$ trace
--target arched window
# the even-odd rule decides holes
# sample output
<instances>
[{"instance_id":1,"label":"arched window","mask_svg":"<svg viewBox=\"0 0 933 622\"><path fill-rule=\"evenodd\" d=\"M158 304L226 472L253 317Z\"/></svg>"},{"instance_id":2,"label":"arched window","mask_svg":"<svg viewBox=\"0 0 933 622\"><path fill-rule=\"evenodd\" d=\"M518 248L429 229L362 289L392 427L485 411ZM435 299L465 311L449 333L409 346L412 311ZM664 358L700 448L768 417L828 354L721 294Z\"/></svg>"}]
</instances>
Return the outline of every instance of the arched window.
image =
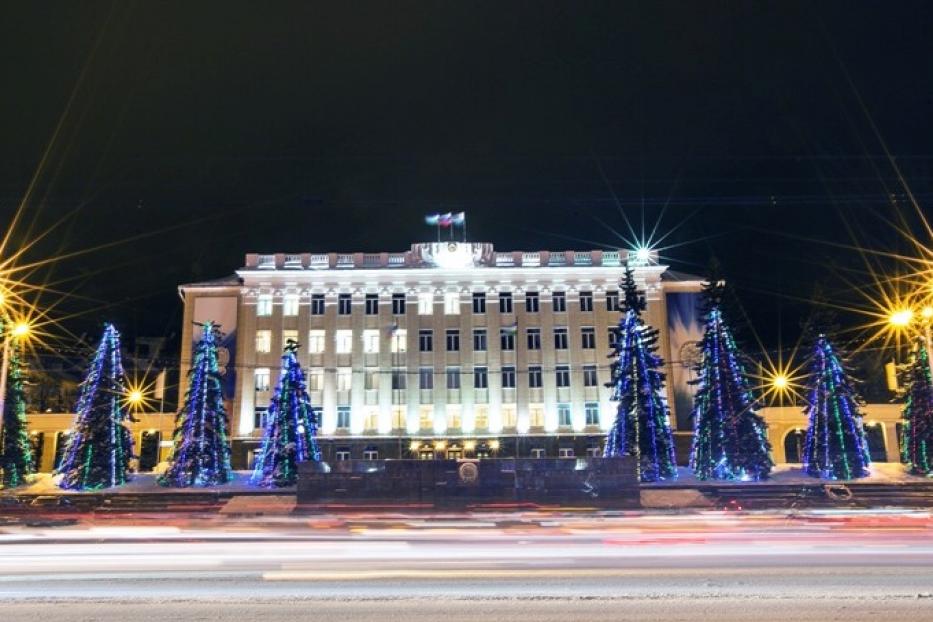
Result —
<instances>
[{"instance_id":1,"label":"arched window","mask_svg":"<svg viewBox=\"0 0 933 622\"><path fill-rule=\"evenodd\" d=\"M806 437L805 431L801 429L793 429L785 437L784 441L785 459L786 463L801 463L803 454L803 450Z\"/></svg>"},{"instance_id":2,"label":"arched window","mask_svg":"<svg viewBox=\"0 0 933 622\"><path fill-rule=\"evenodd\" d=\"M870 458L872 462L886 462L887 460L884 432L882 423L879 422L875 423L868 423L864 426L869 449Z\"/></svg>"}]
</instances>

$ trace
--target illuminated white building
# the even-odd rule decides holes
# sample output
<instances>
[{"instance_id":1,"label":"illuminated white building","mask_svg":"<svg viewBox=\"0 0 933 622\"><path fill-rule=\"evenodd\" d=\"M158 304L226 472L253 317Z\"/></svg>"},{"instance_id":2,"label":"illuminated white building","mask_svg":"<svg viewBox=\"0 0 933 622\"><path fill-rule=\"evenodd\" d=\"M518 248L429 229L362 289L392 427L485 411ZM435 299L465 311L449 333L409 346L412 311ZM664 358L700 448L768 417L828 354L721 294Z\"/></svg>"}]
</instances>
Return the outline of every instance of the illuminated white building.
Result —
<instances>
[{"instance_id":1,"label":"illuminated white building","mask_svg":"<svg viewBox=\"0 0 933 622\"><path fill-rule=\"evenodd\" d=\"M701 287L698 278L675 275L651 252L603 251L497 252L487 243L438 242L412 245L410 251L397 253L249 254L235 277L179 287L185 303L181 394L199 321L217 320L228 335L226 346L235 464L245 466L261 435L261 422L276 383L283 343L291 338L301 344L299 358L306 371L312 403L319 409L321 443L329 459L411 456L465 457L497 455L566 456L598 452L616 410L608 389L611 339L618 322L619 283L627 260L649 302L645 320L660 330L659 353L668 363L670 403L676 409L675 386L685 380L680 362L697 327L668 321L669 296L686 293L692 301ZM687 413L676 413L682 433Z\"/></svg>"}]
</instances>

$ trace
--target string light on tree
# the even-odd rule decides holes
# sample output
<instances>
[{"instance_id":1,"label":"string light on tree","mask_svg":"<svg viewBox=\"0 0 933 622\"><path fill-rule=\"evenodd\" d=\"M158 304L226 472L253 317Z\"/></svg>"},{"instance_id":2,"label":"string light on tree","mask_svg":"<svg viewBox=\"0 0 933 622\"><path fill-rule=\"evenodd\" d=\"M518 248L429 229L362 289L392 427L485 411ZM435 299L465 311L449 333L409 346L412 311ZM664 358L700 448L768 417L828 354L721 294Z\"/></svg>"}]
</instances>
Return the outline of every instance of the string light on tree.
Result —
<instances>
[{"instance_id":1,"label":"string light on tree","mask_svg":"<svg viewBox=\"0 0 933 622\"><path fill-rule=\"evenodd\" d=\"M752 395L740 352L723 317L722 306L725 284L715 275L716 269L714 263L713 274L704 285L703 296L705 327L701 348L702 358L695 368L697 391L694 398L693 419L695 423L690 465L698 479L745 480L759 480L767 478L773 465L769 453L770 449L765 421L757 414L758 402Z\"/></svg>"},{"instance_id":2,"label":"string light on tree","mask_svg":"<svg viewBox=\"0 0 933 622\"><path fill-rule=\"evenodd\" d=\"M188 374L189 384L184 403L176 418L173 455L170 466L158 482L165 486L188 487L213 486L229 482L232 476L228 435L228 418L224 407L221 376L217 353L219 327L210 321L202 324L202 335L194 349L192 366Z\"/></svg>"},{"instance_id":3,"label":"string light on tree","mask_svg":"<svg viewBox=\"0 0 933 622\"><path fill-rule=\"evenodd\" d=\"M132 435L126 424L133 420L125 404L127 390L120 350L120 335L112 324L106 324L102 338L93 358L79 395L73 432L58 470L62 474L61 487L68 489L90 490L122 485L129 479L130 460L134 457Z\"/></svg>"},{"instance_id":4,"label":"string light on tree","mask_svg":"<svg viewBox=\"0 0 933 622\"><path fill-rule=\"evenodd\" d=\"M642 482L675 478L677 474L669 410L664 395L663 361L655 352L657 348L658 331L646 325L641 316L646 307L645 299L637 290L632 269L626 266L623 288L622 315L613 354L612 375L613 399L619 402L614 423L608 433L604 453L605 457L635 456Z\"/></svg>"},{"instance_id":5,"label":"string light on tree","mask_svg":"<svg viewBox=\"0 0 933 622\"><path fill-rule=\"evenodd\" d=\"M269 487L291 486L297 482L297 465L304 461L321 461L321 454L317 444L317 422L313 414L303 372L297 357L298 343L288 339L282 358L280 377L270 404L265 426L261 451L252 478L253 483Z\"/></svg>"}]
</instances>

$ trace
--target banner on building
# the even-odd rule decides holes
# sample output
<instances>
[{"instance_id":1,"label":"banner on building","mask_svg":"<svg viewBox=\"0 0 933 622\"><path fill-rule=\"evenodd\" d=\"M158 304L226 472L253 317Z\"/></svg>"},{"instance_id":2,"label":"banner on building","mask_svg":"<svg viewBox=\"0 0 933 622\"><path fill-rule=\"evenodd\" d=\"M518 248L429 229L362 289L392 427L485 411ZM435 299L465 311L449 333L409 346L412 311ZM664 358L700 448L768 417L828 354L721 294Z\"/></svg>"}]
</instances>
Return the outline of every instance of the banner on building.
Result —
<instances>
[{"instance_id":1,"label":"banner on building","mask_svg":"<svg viewBox=\"0 0 933 622\"><path fill-rule=\"evenodd\" d=\"M699 361L700 345L703 335L703 324L700 309L700 292L668 292L666 296L666 302L670 351L670 365L669 384L674 401L673 406L676 422L676 429L682 431L692 431L693 423L690 418L696 386L689 383L697 376L693 368Z\"/></svg>"},{"instance_id":2,"label":"banner on building","mask_svg":"<svg viewBox=\"0 0 933 622\"><path fill-rule=\"evenodd\" d=\"M231 401L234 395L236 378L235 371L237 325L237 297L199 297L195 301L193 322L195 323L192 337L193 341L192 346L201 339L203 329L201 325L209 321L219 324L220 336L217 343L218 347L218 363L222 377L222 388L225 401ZM230 406L228 402L227 407L229 412Z\"/></svg>"}]
</instances>

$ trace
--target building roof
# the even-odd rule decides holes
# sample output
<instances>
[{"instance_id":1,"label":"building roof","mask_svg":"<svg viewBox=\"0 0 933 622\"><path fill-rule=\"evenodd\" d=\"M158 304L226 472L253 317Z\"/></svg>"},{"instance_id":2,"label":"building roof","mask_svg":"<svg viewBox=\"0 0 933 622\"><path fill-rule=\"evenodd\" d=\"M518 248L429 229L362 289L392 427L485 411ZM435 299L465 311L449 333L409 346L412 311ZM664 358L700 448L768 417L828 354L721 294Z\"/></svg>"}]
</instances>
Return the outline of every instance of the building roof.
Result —
<instances>
[{"instance_id":1,"label":"building roof","mask_svg":"<svg viewBox=\"0 0 933 622\"><path fill-rule=\"evenodd\" d=\"M242 279L235 273L230 275L210 280L188 283L179 285L179 290L182 290L192 288L211 287L234 286L239 286L243 284Z\"/></svg>"}]
</instances>

